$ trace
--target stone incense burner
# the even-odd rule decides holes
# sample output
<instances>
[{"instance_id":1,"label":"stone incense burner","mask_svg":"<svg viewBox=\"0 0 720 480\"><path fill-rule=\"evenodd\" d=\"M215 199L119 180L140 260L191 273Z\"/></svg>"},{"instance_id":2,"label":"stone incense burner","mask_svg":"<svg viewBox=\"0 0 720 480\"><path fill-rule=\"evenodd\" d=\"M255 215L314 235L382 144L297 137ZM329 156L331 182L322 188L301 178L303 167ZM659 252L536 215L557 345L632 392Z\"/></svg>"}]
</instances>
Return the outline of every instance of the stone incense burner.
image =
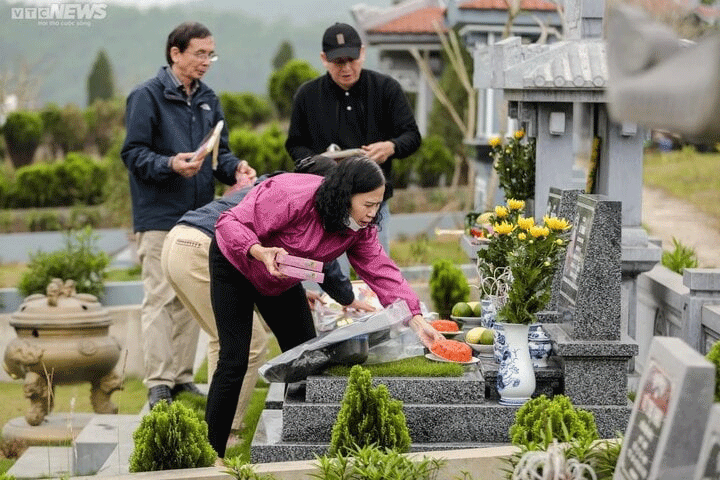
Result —
<instances>
[{"instance_id":1,"label":"stone incense burner","mask_svg":"<svg viewBox=\"0 0 720 480\"><path fill-rule=\"evenodd\" d=\"M122 388L122 379L113 370L119 359L121 350L117 341L109 335L110 318L107 311L92 294L76 294L74 281L55 279L47 286L46 295L34 294L27 297L16 312L11 315L10 323L16 330L17 338L11 341L6 348L3 366L11 377L24 379L23 390L31 405L24 418L32 426L40 425L53 407L54 385L73 384L87 381L91 383L91 402L95 413L117 413L118 407L109 400L112 392Z\"/></svg>"}]
</instances>

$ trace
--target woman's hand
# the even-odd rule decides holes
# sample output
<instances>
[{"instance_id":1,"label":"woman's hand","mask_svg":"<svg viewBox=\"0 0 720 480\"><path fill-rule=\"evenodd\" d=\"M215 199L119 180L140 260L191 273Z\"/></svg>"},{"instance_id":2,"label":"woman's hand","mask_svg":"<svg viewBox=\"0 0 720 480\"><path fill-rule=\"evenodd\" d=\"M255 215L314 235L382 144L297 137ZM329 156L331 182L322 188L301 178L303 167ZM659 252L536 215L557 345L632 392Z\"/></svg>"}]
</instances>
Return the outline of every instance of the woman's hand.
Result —
<instances>
[{"instance_id":1,"label":"woman's hand","mask_svg":"<svg viewBox=\"0 0 720 480\"><path fill-rule=\"evenodd\" d=\"M431 349L432 345L437 341L446 339L443 335L436 330L424 319L422 315L415 315L410 319L409 325L415 332L418 336L423 344L429 349Z\"/></svg>"},{"instance_id":2,"label":"woman's hand","mask_svg":"<svg viewBox=\"0 0 720 480\"><path fill-rule=\"evenodd\" d=\"M306 290L306 296L311 309L315 309L316 303L324 305L325 301L322 299L322 295L315 291L310 290Z\"/></svg>"},{"instance_id":3,"label":"woman's hand","mask_svg":"<svg viewBox=\"0 0 720 480\"><path fill-rule=\"evenodd\" d=\"M250 255L257 260L261 261L266 267L269 273L273 276L280 278L285 278L286 276L278 270L278 265L276 261L276 255L279 253L287 254L285 249L278 247L264 247L259 244L255 244L250 247L249 252Z\"/></svg>"},{"instance_id":4,"label":"woman's hand","mask_svg":"<svg viewBox=\"0 0 720 480\"><path fill-rule=\"evenodd\" d=\"M366 301L360 300L356 298L352 303L343 307L343 311L346 311L348 309L354 309L359 311L368 312L372 312L376 311L376 308Z\"/></svg>"}]
</instances>

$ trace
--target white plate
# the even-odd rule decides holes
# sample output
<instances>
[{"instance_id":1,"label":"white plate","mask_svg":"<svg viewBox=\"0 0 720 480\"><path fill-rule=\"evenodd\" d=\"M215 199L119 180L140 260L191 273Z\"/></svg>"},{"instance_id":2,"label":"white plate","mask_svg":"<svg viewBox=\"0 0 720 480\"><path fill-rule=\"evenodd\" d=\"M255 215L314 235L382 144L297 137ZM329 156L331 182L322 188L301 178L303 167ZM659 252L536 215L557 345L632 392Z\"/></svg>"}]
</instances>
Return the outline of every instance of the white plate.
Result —
<instances>
[{"instance_id":1,"label":"white plate","mask_svg":"<svg viewBox=\"0 0 720 480\"><path fill-rule=\"evenodd\" d=\"M479 362L479 358L471 357L471 360L467 362L457 362L450 360L445 359L434 354L434 353L430 352L425 354L425 357L430 360L441 362L450 363L455 363L464 365L468 365L473 364Z\"/></svg>"}]
</instances>

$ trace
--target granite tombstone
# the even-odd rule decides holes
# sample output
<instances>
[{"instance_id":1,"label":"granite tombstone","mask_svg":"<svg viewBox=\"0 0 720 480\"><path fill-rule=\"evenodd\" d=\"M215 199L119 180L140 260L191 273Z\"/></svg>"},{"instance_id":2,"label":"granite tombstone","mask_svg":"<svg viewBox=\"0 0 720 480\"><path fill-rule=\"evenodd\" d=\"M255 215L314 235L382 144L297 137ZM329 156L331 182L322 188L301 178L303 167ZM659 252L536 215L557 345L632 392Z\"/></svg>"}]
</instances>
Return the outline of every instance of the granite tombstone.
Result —
<instances>
[{"instance_id":1,"label":"granite tombstone","mask_svg":"<svg viewBox=\"0 0 720 480\"><path fill-rule=\"evenodd\" d=\"M675 480L692 478L699 456L704 430L701 426L706 425L713 399L715 374L713 365L681 339L673 337L655 337L652 342L647 363L629 421L613 479L618 480Z\"/></svg>"},{"instance_id":2,"label":"granite tombstone","mask_svg":"<svg viewBox=\"0 0 720 480\"><path fill-rule=\"evenodd\" d=\"M720 404L715 403L712 408L705 433L695 473L693 480L716 480L720 478Z\"/></svg>"},{"instance_id":3,"label":"granite tombstone","mask_svg":"<svg viewBox=\"0 0 720 480\"><path fill-rule=\"evenodd\" d=\"M557 306L561 322L571 323L573 337L578 340L619 340L621 335L621 202L609 201L606 196L598 195L580 194L577 201L577 211L565 259Z\"/></svg>"}]
</instances>

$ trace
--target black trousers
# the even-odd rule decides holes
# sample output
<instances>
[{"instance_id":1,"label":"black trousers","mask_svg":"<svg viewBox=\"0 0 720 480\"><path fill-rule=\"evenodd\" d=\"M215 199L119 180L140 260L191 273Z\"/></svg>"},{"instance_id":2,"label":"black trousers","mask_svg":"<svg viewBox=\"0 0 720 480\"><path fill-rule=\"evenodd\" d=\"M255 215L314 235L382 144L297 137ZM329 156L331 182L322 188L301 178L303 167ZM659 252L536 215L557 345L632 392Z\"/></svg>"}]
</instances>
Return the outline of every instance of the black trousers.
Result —
<instances>
[{"instance_id":1,"label":"black trousers","mask_svg":"<svg viewBox=\"0 0 720 480\"><path fill-rule=\"evenodd\" d=\"M282 351L288 350L316 336L311 313L304 289L300 283L277 296L266 296L259 293L249 280L226 259L213 238L209 253L212 304L217 326L220 350L218 364L210 384L205 418L208 424L210 443L221 458L225 456L225 449L244 376L247 370L252 328L253 307L257 306L259 312L276 337Z\"/></svg>"}]
</instances>

